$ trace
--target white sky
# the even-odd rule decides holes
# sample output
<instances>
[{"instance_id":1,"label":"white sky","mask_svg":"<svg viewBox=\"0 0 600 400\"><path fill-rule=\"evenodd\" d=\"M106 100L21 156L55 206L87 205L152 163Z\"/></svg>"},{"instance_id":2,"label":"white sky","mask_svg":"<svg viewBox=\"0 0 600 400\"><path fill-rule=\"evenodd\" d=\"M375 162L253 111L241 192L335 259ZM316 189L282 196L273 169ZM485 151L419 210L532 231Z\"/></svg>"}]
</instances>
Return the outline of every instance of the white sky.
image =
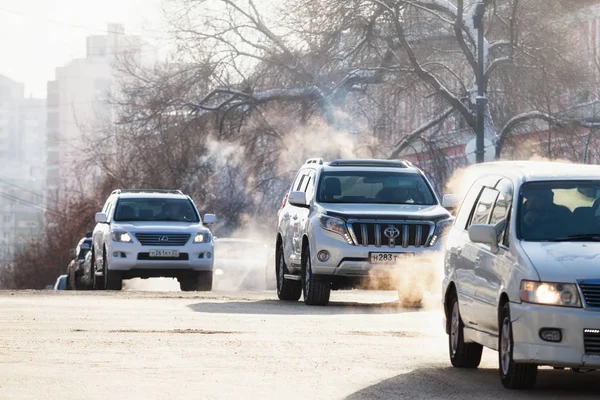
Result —
<instances>
[{"instance_id":1,"label":"white sky","mask_svg":"<svg viewBox=\"0 0 600 400\"><path fill-rule=\"evenodd\" d=\"M0 0L0 74L25 84L25 92L28 97L31 92L34 97L46 97L46 81L53 80L55 67L65 65L71 59L85 56L86 36L105 33L107 23L122 23L125 27L125 33L141 35L151 42L164 45L160 38L165 36L166 29L161 5L163 0Z\"/></svg>"}]
</instances>

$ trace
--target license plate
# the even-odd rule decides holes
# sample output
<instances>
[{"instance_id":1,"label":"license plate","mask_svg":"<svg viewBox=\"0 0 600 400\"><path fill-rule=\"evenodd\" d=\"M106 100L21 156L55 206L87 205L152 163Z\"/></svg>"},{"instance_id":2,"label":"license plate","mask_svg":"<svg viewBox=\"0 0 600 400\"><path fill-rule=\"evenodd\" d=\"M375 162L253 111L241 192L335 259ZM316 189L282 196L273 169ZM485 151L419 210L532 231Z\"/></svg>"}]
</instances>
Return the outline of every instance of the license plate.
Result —
<instances>
[{"instance_id":1,"label":"license plate","mask_svg":"<svg viewBox=\"0 0 600 400\"><path fill-rule=\"evenodd\" d=\"M170 249L168 250L150 250L149 252L149 256L152 257L158 257L156 258L165 257L179 257L179 251Z\"/></svg>"},{"instance_id":2,"label":"license plate","mask_svg":"<svg viewBox=\"0 0 600 400\"><path fill-rule=\"evenodd\" d=\"M393 264L404 259L408 258L414 254L412 253L370 253L370 263L375 264Z\"/></svg>"}]
</instances>

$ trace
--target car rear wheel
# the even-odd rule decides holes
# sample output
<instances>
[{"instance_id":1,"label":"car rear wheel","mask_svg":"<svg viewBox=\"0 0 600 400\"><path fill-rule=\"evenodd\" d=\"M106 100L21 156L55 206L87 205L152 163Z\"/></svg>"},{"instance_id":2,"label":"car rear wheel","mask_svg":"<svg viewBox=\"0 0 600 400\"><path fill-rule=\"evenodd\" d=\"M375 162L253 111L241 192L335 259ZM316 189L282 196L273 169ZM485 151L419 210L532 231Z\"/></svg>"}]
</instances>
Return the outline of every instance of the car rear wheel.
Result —
<instances>
[{"instance_id":1,"label":"car rear wheel","mask_svg":"<svg viewBox=\"0 0 600 400\"><path fill-rule=\"evenodd\" d=\"M477 368L481 361L483 346L477 343L465 343L464 338L464 325L460 315L458 299L455 293L452 293L449 303L450 319L450 326L448 338L450 359L453 366L457 368Z\"/></svg>"},{"instance_id":2,"label":"car rear wheel","mask_svg":"<svg viewBox=\"0 0 600 400\"><path fill-rule=\"evenodd\" d=\"M315 275L312 270L312 265L309 247L306 246L303 253L303 295L305 304L310 305L327 305L329 302L331 290L331 281L328 277Z\"/></svg>"},{"instance_id":3,"label":"car rear wheel","mask_svg":"<svg viewBox=\"0 0 600 400\"><path fill-rule=\"evenodd\" d=\"M537 379L538 368L536 364L515 363L513 356L513 351L514 345L513 338L512 325L510 317L510 310L508 302L503 305L500 313L499 322L499 344L498 349L500 378L504 387L510 389L528 389L533 387Z\"/></svg>"},{"instance_id":4,"label":"car rear wheel","mask_svg":"<svg viewBox=\"0 0 600 400\"><path fill-rule=\"evenodd\" d=\"M276 253L277 294L279 299L285 301L297 301L300 299L302 292L302 285L300 281L285 279L284 275L288 273L287 266L286 267L283 251L283 246L279 243Z\"/></svg>"}]
</instances>

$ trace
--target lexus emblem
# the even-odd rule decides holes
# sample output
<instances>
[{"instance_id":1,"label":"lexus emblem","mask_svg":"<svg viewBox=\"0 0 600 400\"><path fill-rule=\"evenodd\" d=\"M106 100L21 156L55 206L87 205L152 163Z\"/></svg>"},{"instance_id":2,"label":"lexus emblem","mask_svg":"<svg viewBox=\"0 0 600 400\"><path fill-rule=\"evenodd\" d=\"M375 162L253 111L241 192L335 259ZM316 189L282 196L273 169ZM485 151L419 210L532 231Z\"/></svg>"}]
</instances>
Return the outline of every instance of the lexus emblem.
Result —
<instances>
[{"instance_id":1,"label":"lexus emblem","mask_svg":"<svg viewBox=\"0 0 600 400\"><path fill-rule=\"evenodd\" d=\"M161 236L159 239L160 242L168 242L169 240L168 236Z\"/></svg>"},{"instance_id":2,"label":"lexus emblem","mask_svg":"<svg viewBox=\"0 0 600 400\"><path fill-rule=\"evenodd\" d=\"M394 239L398 237L400 235L400 231L394 226L393 225L389 225L384 231L384 235L388 238L390 239Z\"/></svg>"}]
</instances>

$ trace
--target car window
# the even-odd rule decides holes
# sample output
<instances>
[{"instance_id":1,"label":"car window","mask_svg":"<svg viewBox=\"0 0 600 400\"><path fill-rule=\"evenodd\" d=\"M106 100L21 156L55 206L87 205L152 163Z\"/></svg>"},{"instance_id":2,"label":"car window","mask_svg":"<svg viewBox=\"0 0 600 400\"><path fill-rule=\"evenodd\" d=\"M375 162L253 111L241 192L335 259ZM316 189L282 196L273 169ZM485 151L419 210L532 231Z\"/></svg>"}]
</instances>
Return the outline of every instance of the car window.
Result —
<instances>
[{"instance_id":1,"label":"car window","mask_svg":"<svg viewBox=\"0 0 600 400\"><path fill-rule=\"evenodd\" d=\"M305 182L305 178L307 174L307 169L302 169L304 170L300 170L292 186L292 191L301 191L300 189Z\"/></svg>"},{"instance_id":2,"label":"car window","mask_svg":"<svg viewBox=\"0 0 600 400\"><path fill-rule=\"evenodd\" d=\"M490 225L494 226L497 233L498 243L507 244L505 240L505 233L507 230L509 210L510 210L512 202L513 186L511 181L507 179L504 179L497 184L498 194L492 212L491 211Z\"/></svg>"},{"instance_id":3,"label":"car window","mask_svg":"<svg viewBox=\"0 0 600 400\"><path fill-rule=\"evenodd\" d=\"M312 199L314 195L315 177L315 171L310 169L308 177L308 180L306 180L306 184L303 188L303 190L306 194L306 198L309 203Z\"/></svg>"},{"instance_id":4,"label":"car window","mask_svg":"<svg viewBox=\"0 0 600 400\"><path fill-rule=\"evenodd\" d=\"M485 187L482 192L474 208L469 226L473 224L488 224L490 219L492 207L495 202L498 195L498 191L491 188Z\"/></svg>"},{"instance_id":5,"label":"car window","mask_svg":"<svg viewBox=\"0 0 600 400\"><path fill-rule=\"evenodd\" d=\"M132 198L120 198L115 209L114 221L165 221L188 222L199 222L200 220L198 215L190 200L183 198Z\"/></svg>"},{"instance_id":6,"label":"car window","mask_svg":"<svg viewBox=\"0 0 600 400\"><path fill-rule=\"evenodd\" d=\"M400 204L431 205L438 204L432 190L421 174L390 171L335 170L323 172L319 179L317 198L319 202L328 203L380 204Z\"/></svg>"},{"instance_id":7,"label":"car window","mask_svg":"<svg viewBox=\"0 0 600 400\"><path fill-rule=\"evenodd\" d=\"M522 240L529 241L563 241L576 240L572 237L584 240L586 235L595 237L600 235L600 180L577 181L573 180L556 180L554 181L528 182L522 185L519 195L516 219L517 225L517 237Z\"/></svg>"}]
</instances>

